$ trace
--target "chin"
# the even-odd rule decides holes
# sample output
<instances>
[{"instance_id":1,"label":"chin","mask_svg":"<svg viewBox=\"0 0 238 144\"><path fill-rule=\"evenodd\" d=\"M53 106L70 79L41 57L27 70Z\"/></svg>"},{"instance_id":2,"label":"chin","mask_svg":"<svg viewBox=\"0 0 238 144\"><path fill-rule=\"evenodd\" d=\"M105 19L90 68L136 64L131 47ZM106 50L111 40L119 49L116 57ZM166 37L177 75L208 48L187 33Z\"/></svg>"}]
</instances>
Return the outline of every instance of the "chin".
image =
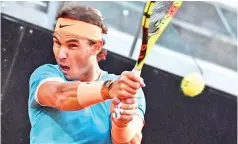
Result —
<instances>
[{"instance_id":1,"label":"chin","mask_svg":"<svg viewBox=\"0 0 238 144\"><path fill-rule=\"evenodd\" d=\"M65 79L71 81L75 79L71 76L67 74L64 74Z\"/></svg>"},{"instance_id":2,"label":"chin","mask_svg":"<svg viewBox=\"0 0 238 144\"><path fill-rule=\"evenodd\" d=\"M69 81L72 81L80 79L76 76L71 74L72 75L68 74L64 74L65 79Z\"/></svg>"}]
</instances>

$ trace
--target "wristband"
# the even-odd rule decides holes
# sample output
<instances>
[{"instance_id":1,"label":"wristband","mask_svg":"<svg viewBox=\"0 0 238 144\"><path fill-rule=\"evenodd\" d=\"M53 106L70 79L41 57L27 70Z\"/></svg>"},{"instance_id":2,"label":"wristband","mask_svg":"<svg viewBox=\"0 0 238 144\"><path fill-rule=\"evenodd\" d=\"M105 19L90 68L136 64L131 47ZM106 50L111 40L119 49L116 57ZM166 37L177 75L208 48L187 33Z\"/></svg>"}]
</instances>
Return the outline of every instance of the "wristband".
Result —
<instances>
[{"instance_id":1,"label":"wristband","mask_svg":"<svg viewBox=\"0 0 238 144\"><path fill-rule=\"evenodd\" d=\"M102 96L104 100L110 99L110 97L109 92L112 87L113 83L113 81L112 80L108 80L104 82L103 85L101 92Z\"/></svg>"},{"instance_id":2,"label":"wristband","mask_svg":"<svg viewBox=\"0 0 238 144\"><path fill-rule=\"evenodd\" d=\"M79 103L83 108L93 105L97 103L105 101L104 100L104 98L103 98L101 93L102 85L104 85L100 82L83 82L79 83L77 90L77 98Z\"/></svg>"},{"instance_id":3,"label":"wristband","mask_svg":"<svg viewBox=\"0 0 238 144\"><path fill-rule=\"evenodd\" d=\"M110 90L113 83L113 81L111 80L109 80L102 83L103 82L83 82L79 83L77 90L77 97L79 104L84 108L93 105L97 103L102 102L110 98L109 95L109 90Z\"/></svg>"}]
</instances>

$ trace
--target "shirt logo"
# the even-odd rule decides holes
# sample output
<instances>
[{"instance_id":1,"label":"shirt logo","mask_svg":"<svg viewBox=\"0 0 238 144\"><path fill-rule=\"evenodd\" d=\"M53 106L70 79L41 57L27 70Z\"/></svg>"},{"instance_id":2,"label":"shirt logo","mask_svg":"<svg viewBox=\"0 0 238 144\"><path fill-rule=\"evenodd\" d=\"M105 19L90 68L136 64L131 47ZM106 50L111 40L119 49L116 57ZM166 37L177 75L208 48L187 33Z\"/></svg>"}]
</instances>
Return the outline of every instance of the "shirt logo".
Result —
<instances>
[{"instance_id":1,"label":"shirt logo","mask_svg":"<svg viewBox=\"0 0 238 144\"><path fill-rule=\"evenodd\" d=\"M72 26L70 25L62 25L60 24L59 28L67 27L68 26Z\"/></svg>"}]
</instances>

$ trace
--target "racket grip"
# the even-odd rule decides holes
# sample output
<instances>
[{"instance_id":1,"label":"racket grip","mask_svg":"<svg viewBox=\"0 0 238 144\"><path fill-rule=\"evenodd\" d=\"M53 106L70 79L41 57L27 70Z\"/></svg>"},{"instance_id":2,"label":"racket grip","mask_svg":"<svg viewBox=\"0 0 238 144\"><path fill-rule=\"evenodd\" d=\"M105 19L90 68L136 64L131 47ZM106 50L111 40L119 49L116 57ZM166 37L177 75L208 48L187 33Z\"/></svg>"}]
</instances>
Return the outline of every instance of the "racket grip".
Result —
<instances>
[{"instance_id":1,"label":"racket grip","mask_svg":"<svg viewBox=\"0 0 238 144\"><path fill-rule=\"evenodd\" d=\"M141 74L141 70L138 70L134 68L132 71L133 72L138 76L142 75Z\"/></svg>"},{"instance_id":2,"label":"racket grip","mask_svg":"<svg viewBox=\"0 0 238 144\"><path fill-rule=\"evenodd\" d=\"M117 119L119 119L121 115L122 110L121 109L122 102L121 102L117 105L116 109L118 110L114 113L113 114L112 116ZM140 76L141 74L141 70L135 69L135 68L131 71L133 72L137 75Z\"/></svg>"}]
</instances>

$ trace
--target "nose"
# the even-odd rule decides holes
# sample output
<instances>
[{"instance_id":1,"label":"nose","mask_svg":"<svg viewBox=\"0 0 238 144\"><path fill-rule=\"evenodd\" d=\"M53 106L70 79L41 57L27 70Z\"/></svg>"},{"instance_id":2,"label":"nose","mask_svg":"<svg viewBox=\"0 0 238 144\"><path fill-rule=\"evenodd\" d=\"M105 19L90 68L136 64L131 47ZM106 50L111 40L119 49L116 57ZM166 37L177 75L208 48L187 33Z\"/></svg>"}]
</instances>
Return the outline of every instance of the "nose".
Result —
<instances>
[{"instance_id":1,"label":"nose","mask_svg":"<svg viewBox=\"0 0 238 144\"><path fill-rule=\"evenodd\" d=\"M59 60L63 60L67 58L68 54L67 49L63 47L61 47L58 54L58 58Z\"/></svg>"}]
</instances>

